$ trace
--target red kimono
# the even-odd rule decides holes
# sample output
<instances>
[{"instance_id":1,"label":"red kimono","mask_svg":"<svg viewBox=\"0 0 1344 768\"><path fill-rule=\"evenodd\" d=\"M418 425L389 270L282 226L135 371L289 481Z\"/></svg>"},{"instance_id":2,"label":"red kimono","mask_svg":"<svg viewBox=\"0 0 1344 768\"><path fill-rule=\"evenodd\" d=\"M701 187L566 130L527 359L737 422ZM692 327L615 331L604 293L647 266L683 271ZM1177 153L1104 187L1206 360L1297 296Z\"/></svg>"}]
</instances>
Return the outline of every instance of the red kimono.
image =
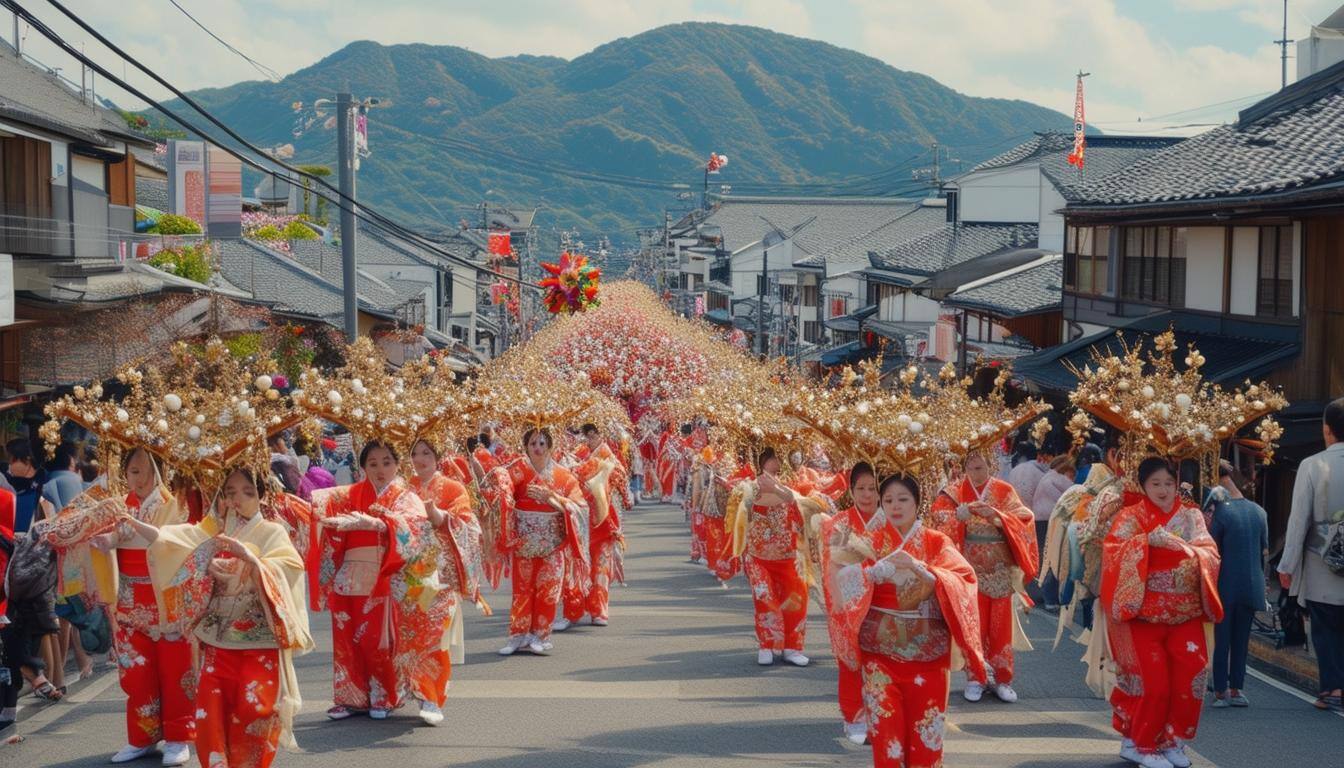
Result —
<instances>
[{"instance_id":1,"label":"red kimono","mask_svg":"<svg viewBox=\"0 0 1344 768\"><path fill-rule=\"evenodd\" d=\"M744 480L753 480L756 474L748 464L727 478L720 477L717 473L713 475L710 487L706 488L707 498L702 506L704 543L706 563L710 571L722 582L730 581L742 568L742 560L733 550L732 534L727 527L726 515L730 498L734 489Z\"/></svg>"},{"instance_id":2,"label":"red kimono","mask_svg":"<svg viewBox=\"0 0 1344 768\"><path fill-rule=\"evenodd\" d=\"M940 492L930 511L930 526L948 535L975 569L979 591L978 599L982 645L997 684L1010 684L1014 674L1013 638L1016 619L1013 595L1022 591L1022 585L1034 578L1038 569L1039 555L1035 538L1034 516L1030 508L1023 505L1012 486L1005 481L991 477L981 489L974 488L969 479L964 477L954 485ZM958 507L978 500L988 503L995 512L988 518L973 514L965 522L958 517ZM971 677L971 681L986 684L988 679Z\"/></svg>"},{"instance_id":3,"label":"red kimono","mask_svg":"<svg viewBox=\"0 0 1344 768\"><path fill-rule=\"evenodd\" d=\"M595 620L606 621L609 617L610 586L614 578L620 578L618 563L623 542L619 509L615 501L620 496L629 507L631 502L620 491L629 492L624 480L624 469L608 445L604 443L594 452L585 444L574 452L580 463L572 469L581 486L589 516L589 590L585 596L575 585L564 592L564 616L571 622L578 622L587 613Z\"/></svg>"},{"instance_id":4,"label":"red kimono","mask_svg":"<svg viewBox=\"0 0 1344 768\"><path fill-rule=\"evenodd\" d=\"M562 596L566 557L573 558L575 574L588 571L588 523L586 505L578 479L571 472L551 462L542 473L537 473L527 459L518 459L508 467L508 481L511 486L513 508L502 519L501 546L512 555L512 601L510 613L510 638L529 636L544 644L549 640L557 608ZM559 512L548 504L534 500L527 493L527 487L534 484L546 487L564 499L565 512Z\"/></svg>"},{"instance_id":5,"label":"red kimono","mask_svg":"<svg viewBox=\"0 0 1344 768\"><path fill-rule=\"evenodd\" d=\"M442 673L431 660L440 647L446 623L438 596L440 550L421 501L400 477L379 494L370 481L314 492L315 521L359 510L383 521L383 529L339 532L325 527L309 557L310 598L316 611L325 604L331 612L333 628L334 704L356 710L399 708L409 691L434 693Z\"/></svg>"},{"instance_id":6,"label":"red kimono","mask_svg":"<svg viewBox=\"0 0 1344 768\"><path fill-rule=\"evenodd\" d=\"M799 538L801 534L802 516L797 504L789 503L766 506L753 503L748 511L745 569L752 590L755 618L755 627L760 649L803 651L808 597L802 562L798 555Z\"/></svg>"},{"instance_id":7,"label":"red kimono","mask_svg":"<svg viewBox=\"0 0 1344 768\"><path fill-rule=\"evenodd\" d=\"M1220 622L1223 612L1216 587L1221 557L1198 509L1178 501L1171 510L1163 511L1145 497L1141 502L1124 507L1115 518L1103 545L1100 602L1107 614L1110 647L1116 667L1116 685L1111 694L1114 727L1123 736L1133 740L1140 753L1149 753L1176 746L1176 740L1191 740L1196 735L1204 693L1208 660L1204 622ZM1160 528L1166 531L1167 545L1150 544L1150 536Z\"/></svg>"},{"instance_id":8,"label":"red kimono","mask_svg":"<svg viewBox=\"0 0 1344 768\"><path fill-rule=\"evenodd\" d=\"M680 461L680 440L678 435L669 430L663 432L659 440L656 472L657 476L658 490L664 503L669 502L675 493L675 486L678 466Z\"/></svg>"},{"instance_id":9,"label":"red kimono","mask_svg":"<svg viewBox=\"0 0 1344 768\"><path fill-rule=\"evenodd\" d=\"M937 768L941 765L950 672L958 652L970 676L985 676L976 608L977 586L974 570L946 536L916 523L906 539L880 512L864 524L858 514L840 514L826 525L822 554L822 570L831 642L842 669L861 674L863 704L867 711L875 766L879 768ZM876 582L866 569L897 551L905 551L916 561L917 571L899 571L889 580Z\"/></svg>"},{"instance_id":10,"label":"red kimono","mask_svg":"<svg viewBox=\"0 0 1344 768\"><path fill-rule=\"evenodd\" d=\"M448 685L451 677L450 628L459 610L459 599L463 598L480 606L485 605L480 593L481 573L481 527L472 508L471 497L464 484L436 472L426 484L417 477L411 477L411 486L420 498L433 504L444 516L443 523L433 528L440 552L439 575L440 588L429 611L432 621L443 621L440 643L426 652L424 666L417 678L416 697L441 707L446 703ZM483 610L489 614L488 606Z\"/></svg>"},{"instance_id":11,"label":"red kimono","mask_svg":"<svg viewBox=\"0 0 1344 768\"><path fill-rule=\"evenodd\" d=\"M868 719L863 700L862 676L859 669L840 664L838 673L837 696L842 716L846 724L867 723ZM851 506L823 522L820 531L819 539L823 548L823 565L825 561L825 552L829 542L835 541L842 545L846 536L852 536L856 532L864 532L875 515L871 515L866 519L857 508ZM835 637L838 628L830 624L830 607L835 603L829 592L831 582L823 577L823 591L828 609L828 630L832 639L833 651L838 657L839 653L835 649Z\"/></svg>"}]
</instances>

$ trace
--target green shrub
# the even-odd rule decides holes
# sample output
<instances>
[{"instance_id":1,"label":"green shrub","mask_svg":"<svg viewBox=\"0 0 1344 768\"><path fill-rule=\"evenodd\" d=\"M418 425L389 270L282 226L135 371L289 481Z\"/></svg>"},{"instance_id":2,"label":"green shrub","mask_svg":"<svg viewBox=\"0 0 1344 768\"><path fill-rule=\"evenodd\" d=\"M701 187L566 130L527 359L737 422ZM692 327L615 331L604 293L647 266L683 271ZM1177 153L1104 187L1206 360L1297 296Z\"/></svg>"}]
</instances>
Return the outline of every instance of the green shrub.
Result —
<instances>
[{"instance_id":1,"label":"green shrub","mask_svg":"<svg viewBox=\"0 0 1344 768\"><path fill-rule=\"evenodd\" d=\"M292 221L286 226L282 232L283 239L288 240L315 240L320 238L315 231L299 221Z\"/></svg>"},{"instance_id":2,"label":"green shrub","mask_svg":"<svg viewBox=\"0 0 1344 768\"><path fill-rule=\"evenodd\" d=\"M285 239L284 234L278 227L269 224L258 228L252 235L253 239L264 241L272 241Z\"/></svg>"},{"instance_id":3,"label":"green shrub","mask_svg":"<svg viewBox=\"0 0 1344 768\"><path fill-rule=\"evenodd\" d=\"M213 269L210 250L208 244L203 243L195 246L181 246L173 248L166 248L153 255L149 260L150 265L180 277L206 285L212 277Z\"/></svg>"},{"instance_id":4,"label":"green shrub","mask_svg":"<svg viewBox=\"0 0 1344 768\"><path fill-rule=\"evenodd\" d=\"M263 345L262 334L255 333L245 333L224 340L225 346L234 358L244 360L259 356Z\"/></svg>"},{"instance_id":5,"label":"green shrub","mask_svg":"<svg viewBox=\"0 0 1344 768\"><path fill-rule=\"evenodd\" d=\"M164 212L159 218L156 224L150 231L164 235L180 235L201 234L202 230L199 224L188 217Z\"/></svg>"}]
</instances>

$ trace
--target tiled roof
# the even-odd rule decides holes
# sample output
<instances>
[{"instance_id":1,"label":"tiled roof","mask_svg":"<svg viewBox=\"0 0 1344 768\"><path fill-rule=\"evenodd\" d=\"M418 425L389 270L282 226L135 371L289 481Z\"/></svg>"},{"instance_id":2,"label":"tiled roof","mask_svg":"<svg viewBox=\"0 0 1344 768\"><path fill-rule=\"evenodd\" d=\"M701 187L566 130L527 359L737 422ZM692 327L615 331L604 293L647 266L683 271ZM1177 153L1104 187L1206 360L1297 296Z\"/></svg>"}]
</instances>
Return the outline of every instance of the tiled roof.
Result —
<instances>
[{"instance_id":1,"label":"tiled roof","mask_svg":"<svg viewBox=\"0 0 1344 768\"><path fill-rule=\"evenodd\" d=\"M1033 314L1062 306L1062 256L1052 255L1025 266L977 281L952 293L943 300L945 304L984 311L1003 317L1015 317Z\"/></svg>"},{"instance_id":2,"label":"tiled roof","mask_svg":"<svg viewBox=\"0 0 1344 768\"><path fill-rule=\"evenodd\" d=\"M896 212L894 216L871 229L847 240L842 240L819 252L795 261L795 266L820 267L829 262L852 263L864 263L870 253L884 251L908 240L936 229L946 223L947 210L945 206L920 203Z\"/></svg>"},{"instance_id":3,"label":"tiled roof","mask_svg":"<svg viewBox=\"0 0 1344 768\"><path fill-rule=\"evenodd\" d=\"M341 250L338 245L317 240L298 240L291 243L293 259L308 269L321 275L325 280L338 287L343 287L343 266ZM406 299L400 292L384 281L374 277L363 269L357 269L356 289L360 297L374 306L387 311L395 310L405 304ZM363 254L366 243L361 241L359 248Z\"/></svg>"},{"instance_id":4,"label":"tiled roof","mask_svg":"<svg viewBox=\"0 0 1344 768\"><path fill-rule=\"evenodd\" d=\"M724 246L730 253L761 240L772 225L788 232L815 216L814 221L801 229L795 237L795 243L811 254L820 254L831 249L838 243L850 241L914 209L917 201L894 198L806 198L730 197L723 199L706 219L701 228L717 225L722 233Z\"/></svg>"},{"instance_id":5,"label":"tiled roof","mask_svg":"<svg viewBox=\"0 0 1344 768\"><path fill-rule=\"evenodd\" d=\"M1218 327L1219 319L1196 316L1180 312L1164 312L1137 320L1122 328L1105 331L1018 358L1014 363L1013 376L1023 379L1036 391L1070 392L1078 385L1070 366L1079 369L1094 364L1090 352L1094 347L1103 354L1123 354L1125 349L1170 328L1174 331L1177 349L1184 349L1192 342L1209 361L1201 370L1207 380L1217 384L1235 384L1249 378L1255 379L1265 375L1299 354L1300 344L1289 338L1275 339L1234 328Z\"/></svg>"},{"instance_id":6,"label":"tiled roof","mask_svg":"<svg viewBox=\"0 0 1344 768\"><path fill-rule=\"evenodd\" d=\"M95 145L106 146L117 140L127 140L145 147L153 147L152 141L131 131L121 117L110 109L87 101L52 73L16 55L11 45L0 41L0 83L4 84L0 97L0 118L6 118L48 130Z\"/></svg>"},{"instance_id":7,"label":"tiled roof","mask_svg":"<svg viewBox=\"0 0 1344 768\"><path fill-rule=\"evenodd\" d=\"M1153 154L1116 173L1084 184L1077 195L1082 207L1154 204L1187 203L1289 192L1340 179L1344 169L1344 62L1292 85L1241 113L1238 123L1220 127Z\"/></svg>"},{"instance_id":8,"label":"tiled roof","mask_svg":"<svg viewBox=\"0 0 1344 768\"><path fill-rule=\"evenodd\" d=\"M1038 226L1034 224L945 224L925 234L906 241L891 249L871 256L871 262L874 267L910 274L932 275L941 270L997 251L1036 246Z\"/></svg>"},{"instance_id":9,"label":"tiled roof","mask_svg":"<svg viewBox=\"0 0 1344 768\"><path fill-rule=\"evenodd\" d=\"M162 211L169 211L170 207L168 195L168 186L166 180L138 177L135 180L136 201L137 205L142 205Z\"/></svg>"},{"instance_id":10,"label":"tiled roof","mask_svg":"<svg viewBox=\"0 0 1344 768\"><path fill-rule=\"evenodd\" d=\"M1032 139L975 167L972 172L1007 167L1027 162L1038 162L1041 170L1067 200L1077 199L1079 188L1115 173L1162 149L1169 147L1183 140L1177 137L1113 136L1088 136L1083 171L1066 162L1073 145L1072 136L1062 133L1037 133Z\"/></svg>"},{"instance_id":11,"label":"tiled roof","mask_svg":"<svg viewBox=\"0 0 1344 768\"><path fill-rule=\"evenodd\" d=\"M334 282L317 271L306 266L298 259L278 253L251 241L239 239L216 239L215 244L221 273L226 280L250 294L254 299L294 313L332 321L343 313L343 301L339 267ZM397 307L394 292L361 274L358 286L358 298L363 309L381 314L388 314Z\"/></svg>"}]
</instances>

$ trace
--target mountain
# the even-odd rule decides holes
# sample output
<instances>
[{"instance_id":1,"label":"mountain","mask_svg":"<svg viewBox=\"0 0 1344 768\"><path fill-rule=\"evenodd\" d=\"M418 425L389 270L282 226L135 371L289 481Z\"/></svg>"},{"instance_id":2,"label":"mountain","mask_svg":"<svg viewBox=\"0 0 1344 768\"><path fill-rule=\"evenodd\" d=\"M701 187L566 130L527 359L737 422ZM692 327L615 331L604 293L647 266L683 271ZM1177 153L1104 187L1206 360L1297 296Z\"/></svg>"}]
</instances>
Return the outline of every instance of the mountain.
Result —
<instances>
[{"instance_id":1,"label":"mountain","mask_svg":"<svg viewBox=\"0 0 1344 768\"><path fill-rule=\"evenodd\" d=\"M868 176L842 187L847 193L912 194L911 169L931 163L930 141L937 140L968 168L1040 129L1067 130L1072 123L1066 115L1021 101L967 97L924 75L898 70L873 58L824 43L745 26L685 22L607 43L573 60L523 55L492 59L458 47L356 42L276 83L255 81L190 94L244 136L265 147L293 142L296 162L333 164L335 131L319 120L295 139L293 103L331 97L346 82L354 94L382 99L369 116L371 156L362 162L358 183L360 197L395 218L427 228L454 227L482 200L540 208L539 223L631 240L634 227L661 222L664 208L682 206L675 190L648 186L639 180L679 181L700 192L704 162L712 150L728 155L732 162L714 182L733 185L733 193L806 194L807 185ZM634 180L621 185L601 180L614 175Z\"/></svg>"}]
</instances>

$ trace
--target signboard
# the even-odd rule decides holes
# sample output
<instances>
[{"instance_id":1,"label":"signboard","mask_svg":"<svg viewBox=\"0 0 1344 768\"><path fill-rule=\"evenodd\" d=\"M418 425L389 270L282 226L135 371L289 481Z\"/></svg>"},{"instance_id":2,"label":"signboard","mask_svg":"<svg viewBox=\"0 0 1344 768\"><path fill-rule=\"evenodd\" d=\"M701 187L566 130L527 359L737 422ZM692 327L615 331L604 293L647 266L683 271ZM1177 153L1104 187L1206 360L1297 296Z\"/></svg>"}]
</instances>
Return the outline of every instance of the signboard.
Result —
<instances>
[{"instance_id":1,"label":"signboard","mask_svg":"<svg viewBox=\"0 0 1344 768\"><path fill-rule=\"evenodd\" d=\"M220 147L210 145L207 154L208 197L206 202L207 220L206 233L213 237L241 238L242 162Z\"/></svg>"},{"instance_id":2,"label":"signboard","mask_svg":"<svg viewBox=\"0 0 1344 768\"><path fill-rule=\"evenodd\" d=\"M206 206L206 171L205 146L203 142L179 140L174 139L169 141L168 161L169 200L173 213L193 219L205 229L207 223Z\"/></svg>"}]
</instances>

